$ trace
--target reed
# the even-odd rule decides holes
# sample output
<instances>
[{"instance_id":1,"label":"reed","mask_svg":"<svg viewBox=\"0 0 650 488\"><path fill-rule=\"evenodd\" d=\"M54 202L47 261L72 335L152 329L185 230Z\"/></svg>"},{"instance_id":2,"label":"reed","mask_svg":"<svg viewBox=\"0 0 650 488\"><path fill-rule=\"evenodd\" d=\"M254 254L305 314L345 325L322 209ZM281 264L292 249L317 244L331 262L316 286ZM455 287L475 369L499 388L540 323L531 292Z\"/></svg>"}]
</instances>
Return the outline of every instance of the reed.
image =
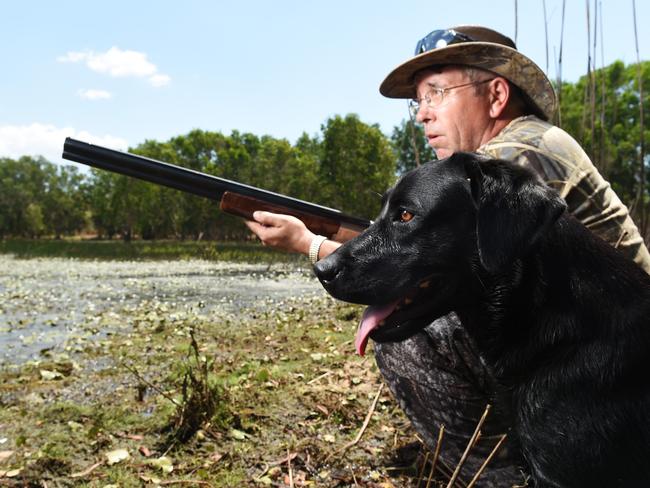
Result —
<instances>
[{"instance_id":1,"label":"reed","mask_svg":"<svg viewBox=\"0 0 650 488\"><path fill-rule=\"evenodd\" d=\"M644 201L646 181L645 170L645 155L644 132L644 100L642 67L640 58L639 49L636 10L636 1L632 0L633 19L637 68L639 99L639 126L640 134L639 143L640 147L639 154L639 164L637 200L641 208L641 216L640 220L642 232L642 235L645 235L647 228L646 206Z\"/></svg>"},{"instance_id":2,"label":"reed","mask_svg":"<svg viewBox=\"0 0 650 488\"><path fill-rule=\"evenodd\" d=\"M542 4L543 4L544 31L545 33L545 49L546 61L545 70L547 74L549 71L549 50L548 27L548 22L547 15L546 2L547 1L543 0Z\"/></svg>"},{"instance_id":3,"label":"reed","mask_svg":"<svg viewBox=\"0 0 650 488\"><path fill-rule=\"evenodd\" d=\"M502 446L506 439L506 434L502 435L487 457L477 471L473 474L469 483L465 483L460 477L461 470L475 447L482 434L482 427L489 415L491 409L491 405L487 404L483 414L478 422L474 432L469 440L463 453L455 468L451 469L440 459L445 432L444 424L440 426L436 447L433 453L426 449L424 460L419 470L415 486L420 487L424 482L424 474L428 465L428 470L429 474L426 480L425 488L430 488L433 486L445 486L445 488L470 488L474 487L485 470ZM446 480L446 485L434 475L437 470Z\"/></svg>"},{"instance_id":4,"label":"reed","mask_svg":"<svg viewBox=\"0 0 650 488\"><path fill-rule=\"evenodd\" d=\"M561 24L560 39L558 59L556 83L557 89L558 108L557 113L557 123L558 127L562 127L562 116L561 112L562 102L562 64L564 33L565 18L566 4L566 0L563 0L562 5Z\"/></svg>"}]
</instances>

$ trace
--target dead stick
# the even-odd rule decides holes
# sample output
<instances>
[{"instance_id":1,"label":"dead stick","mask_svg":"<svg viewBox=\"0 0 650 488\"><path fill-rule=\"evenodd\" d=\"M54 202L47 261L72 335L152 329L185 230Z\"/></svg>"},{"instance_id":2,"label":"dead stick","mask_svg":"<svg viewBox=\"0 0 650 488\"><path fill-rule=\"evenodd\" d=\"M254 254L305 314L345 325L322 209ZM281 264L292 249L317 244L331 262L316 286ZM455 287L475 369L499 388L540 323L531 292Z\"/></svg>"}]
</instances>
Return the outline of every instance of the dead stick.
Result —
<instances>
[{"instance_id":1,"label":"dead stick","mask_svg":"<svg viewBox=\"0 0 650 488\"><path fill-rule=\"evenodd\" d=\"M135 376L139 380L144 383L157 392L170 401L176 406L181 407L180 403L176 400L170 395L165 392L154 384L147 380L139 374L139 372L125 363L122 363L123 366Z\"/></svg>"},{"instance_id":2,"label":"dead stick","mask_svg":"<svg viewBox=\"0 0 650 488\"><path fill-rule=\"evenodd\" d=\"M205 486L214 486L210 483L205 481L195 480L170 480L168 481L162 481L158 484L163 485L184 484L202 485Z\"/></svg>"},{"instance_id":3,"label":"dead stick","mask_svg":"<svg viewBox=\"0 0 650 488\"><path fill-rule=\"evenodd\" d=\"M349 468L351 472L355 486L356 487L358 487L359 486L355 475L354 471L350 465Z\"/></svg>"},{"instance_id":4,"label":"dead stick","mask_svg":"<svg viewBox=\"0 0 650 488\"><path fill-rule=\"evenodd\" d=\"M335 454L347 451L351 447L357 444L361 438L368 425L373 413L384 386L383 382L379 388L375 397L367 414L362 426L357 435L353 441L349 442L326 457L325 462L331 458Z\"/></svg>"},{"instance_id":5,"label":"dead stick","mask_svg":"<svg viewBox=\"0 0 650 488\"><path fill-rule=\"evenodd\" d=\"M483 433L479 431L478 434L474 440L470 448L470 450L474 448L477 443L481 440L482 434Z\"/></svg>"},{"instance_id":6,"label":"dead stick","mask_svg":"<svg viewBox=\"0 0 650 488\"><path fill-rule=\"evenodd\" d=\"M503 434L489 455L479 469L470 482L467 486L467 488L472 488L488 464L496 454L498 450L502 444L505 440L507 436L506 434Z\"/></svg>"},{"instance_id":7,"label":"dead stick","mask_svg":"<svg viewBox=\"0 0 650 488\"><path fill-rule=\"evenodd\" d=\"M75 478L84 477L91 473L93 471L98 467L102 465L104 463L102 462L98 462L83 471L79 472L76 472L70 475L71 478Z\"/></svg>"},{"instance_id":8,"label":"dead stick","mask_svg":"<svg viewBox=\"0 0 650 488\"><path fill-rule=\"evenodd\" d=\"M462 467L468 456L470 451L474 444L476 439L480 432L480 430L488 415L491 408L491 405L488 404L481 418L478 423L476 428L468 444L447 485L446 488L452 488L455 481L459 474Z\"/></svg>"},{"instance_id":9,"label":"dead stick","mask_svg":"<svg viewBox=\"0 0 650 488\"><path fill-rule=\"evenodd\" d=\"M326 371L326 372L311 380L306 383L309 385L310 385L332 374L332 371Z\"/></svg>"},{"instance_id":10,"label":"dead stick","mask_svg":"<svg viewBox=\"0 0 650 488\"><path fill-rule=\"evenodd\" d=\"M298 452L293 452L295 453L288 454L288 456L278 461L274 461L266 463L269 467L274 466L278 466L294 459L298 456Z\"/></svg>"},{"instance_id":11,"label":"dead stick","mask_svg":"<svg viewBox=\"0 0 650 488\"><path fill-rule=\"evenodd\" d=\"M434 474L440 452L445 430L444 424L440 424L439 433L435 451L429 476L428 478L426 487L429 488L431 482Z\"/></svg>"},{"instance_id":12,"label":"dead stick","mask_svg":"<svg viewBox=\"0 0 650 488\"><path fill-rule=\"evenodd\" d=\"M287 450L287 461L289 477L289 482L290 488L294 488L293 474L292 469L291 462L291 458L289 450Z\"/></svg>"},{"instance_id":13,"label":"dead stick","mask_svg":"<svg viewBox=\"0 0 650 488\"><path fill-rule=\"evenodd\" d=\"M424 474L427 462L429 458L430 452L428 449L425 454L425 457L420 470L418 476L417 482L415 486L420 487L421 482L424 476Z\"/></svg>"}]
</instances>

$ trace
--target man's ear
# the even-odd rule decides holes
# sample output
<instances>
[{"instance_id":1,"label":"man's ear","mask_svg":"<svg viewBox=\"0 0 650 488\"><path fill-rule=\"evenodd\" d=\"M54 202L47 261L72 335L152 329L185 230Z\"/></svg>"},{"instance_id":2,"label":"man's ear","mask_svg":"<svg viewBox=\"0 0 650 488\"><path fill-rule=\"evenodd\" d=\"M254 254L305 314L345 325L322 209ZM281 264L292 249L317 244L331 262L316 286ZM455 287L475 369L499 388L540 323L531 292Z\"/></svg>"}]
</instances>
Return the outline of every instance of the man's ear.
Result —
<instances>
[{"instance_id":1,"label":"man's ear","mask_svg":"<svg viewBox=\"0 0 650 488\"><path fill-rule=\"evenodd\" d=\"M499 160L480 159L466 160L465 165L477 211L476 223L477 243L481 263L489 272L495 272L525 255L550 228L566 209L566 204L557 193L543 183L530 171Z\"/></svg>"},{"instance_id":2,"label":"man's ear","mask_svg":"<svg viewBox=\"0 0 650 488\"><path fill-rule=\"evenodd\" d=\"M496 77L488 84L489 98L489 113L492 118L495 119L499 118L503 113L512 97L511 88L509 82L504 78L500 77Z\"/></svg>"}]
</instances>

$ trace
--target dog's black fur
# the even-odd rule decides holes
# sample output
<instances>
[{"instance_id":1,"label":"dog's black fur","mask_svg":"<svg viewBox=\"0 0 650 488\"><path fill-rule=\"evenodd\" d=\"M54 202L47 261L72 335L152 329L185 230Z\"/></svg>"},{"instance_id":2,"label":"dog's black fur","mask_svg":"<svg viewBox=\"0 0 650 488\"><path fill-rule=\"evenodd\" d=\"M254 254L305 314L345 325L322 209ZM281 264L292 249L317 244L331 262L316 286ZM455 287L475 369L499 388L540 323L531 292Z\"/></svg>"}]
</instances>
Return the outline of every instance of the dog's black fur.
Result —
<instances>
[{"instance_id":1,"label":"dog's black fur","mask_svg":"<svg viewBox=\"0 0 650 488\"><path fill-rule=\"evenodd\" d=\"M413 301L388 317L385 324L371 333L373 339L380 342L404 339L442 315L455 310L502 386L514 413L512 426L537 487L650 487L650 277L628 258L595 236L565 212L565 204L558 195L527 170L502 161L487 160L472 154L459 153L445 160L429 163L405 175L385 196L380 216L367 231L350 241L314 267L319 279L334 298L377 306L408 295ZM422 280L432 281L433 285L422 288Z\"/></svg>"}]
</instances>

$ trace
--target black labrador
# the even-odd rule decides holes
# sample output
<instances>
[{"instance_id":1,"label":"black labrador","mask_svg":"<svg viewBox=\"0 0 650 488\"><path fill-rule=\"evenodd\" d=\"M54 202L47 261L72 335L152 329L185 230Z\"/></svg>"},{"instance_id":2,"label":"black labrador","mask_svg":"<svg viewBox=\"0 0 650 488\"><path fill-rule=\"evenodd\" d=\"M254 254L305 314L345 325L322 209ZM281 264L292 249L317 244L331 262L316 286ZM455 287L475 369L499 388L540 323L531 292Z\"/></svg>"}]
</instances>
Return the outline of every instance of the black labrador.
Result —
<instances>
[{"instance_id":1,"label":"black labrador","mask_svg":"<svg viewBox=\"0 0 650 488\"><path fill-rule=\"evenodd\" d=\"M566 206L562 199L528 170L503 161L488 160L472 154L459 153L447 159L426 164L402 177L384 196L381 214L369 229L315 265L315 272L328 292L338 299L369 305L357 335L357 348L362 354L368 336L379 342L403 340L444 314L455 311L506 393L513 412L512 428L537 487L650 487L650 276L608 244L598 238L565 212Z\"/></svg>"}]
</instances>

